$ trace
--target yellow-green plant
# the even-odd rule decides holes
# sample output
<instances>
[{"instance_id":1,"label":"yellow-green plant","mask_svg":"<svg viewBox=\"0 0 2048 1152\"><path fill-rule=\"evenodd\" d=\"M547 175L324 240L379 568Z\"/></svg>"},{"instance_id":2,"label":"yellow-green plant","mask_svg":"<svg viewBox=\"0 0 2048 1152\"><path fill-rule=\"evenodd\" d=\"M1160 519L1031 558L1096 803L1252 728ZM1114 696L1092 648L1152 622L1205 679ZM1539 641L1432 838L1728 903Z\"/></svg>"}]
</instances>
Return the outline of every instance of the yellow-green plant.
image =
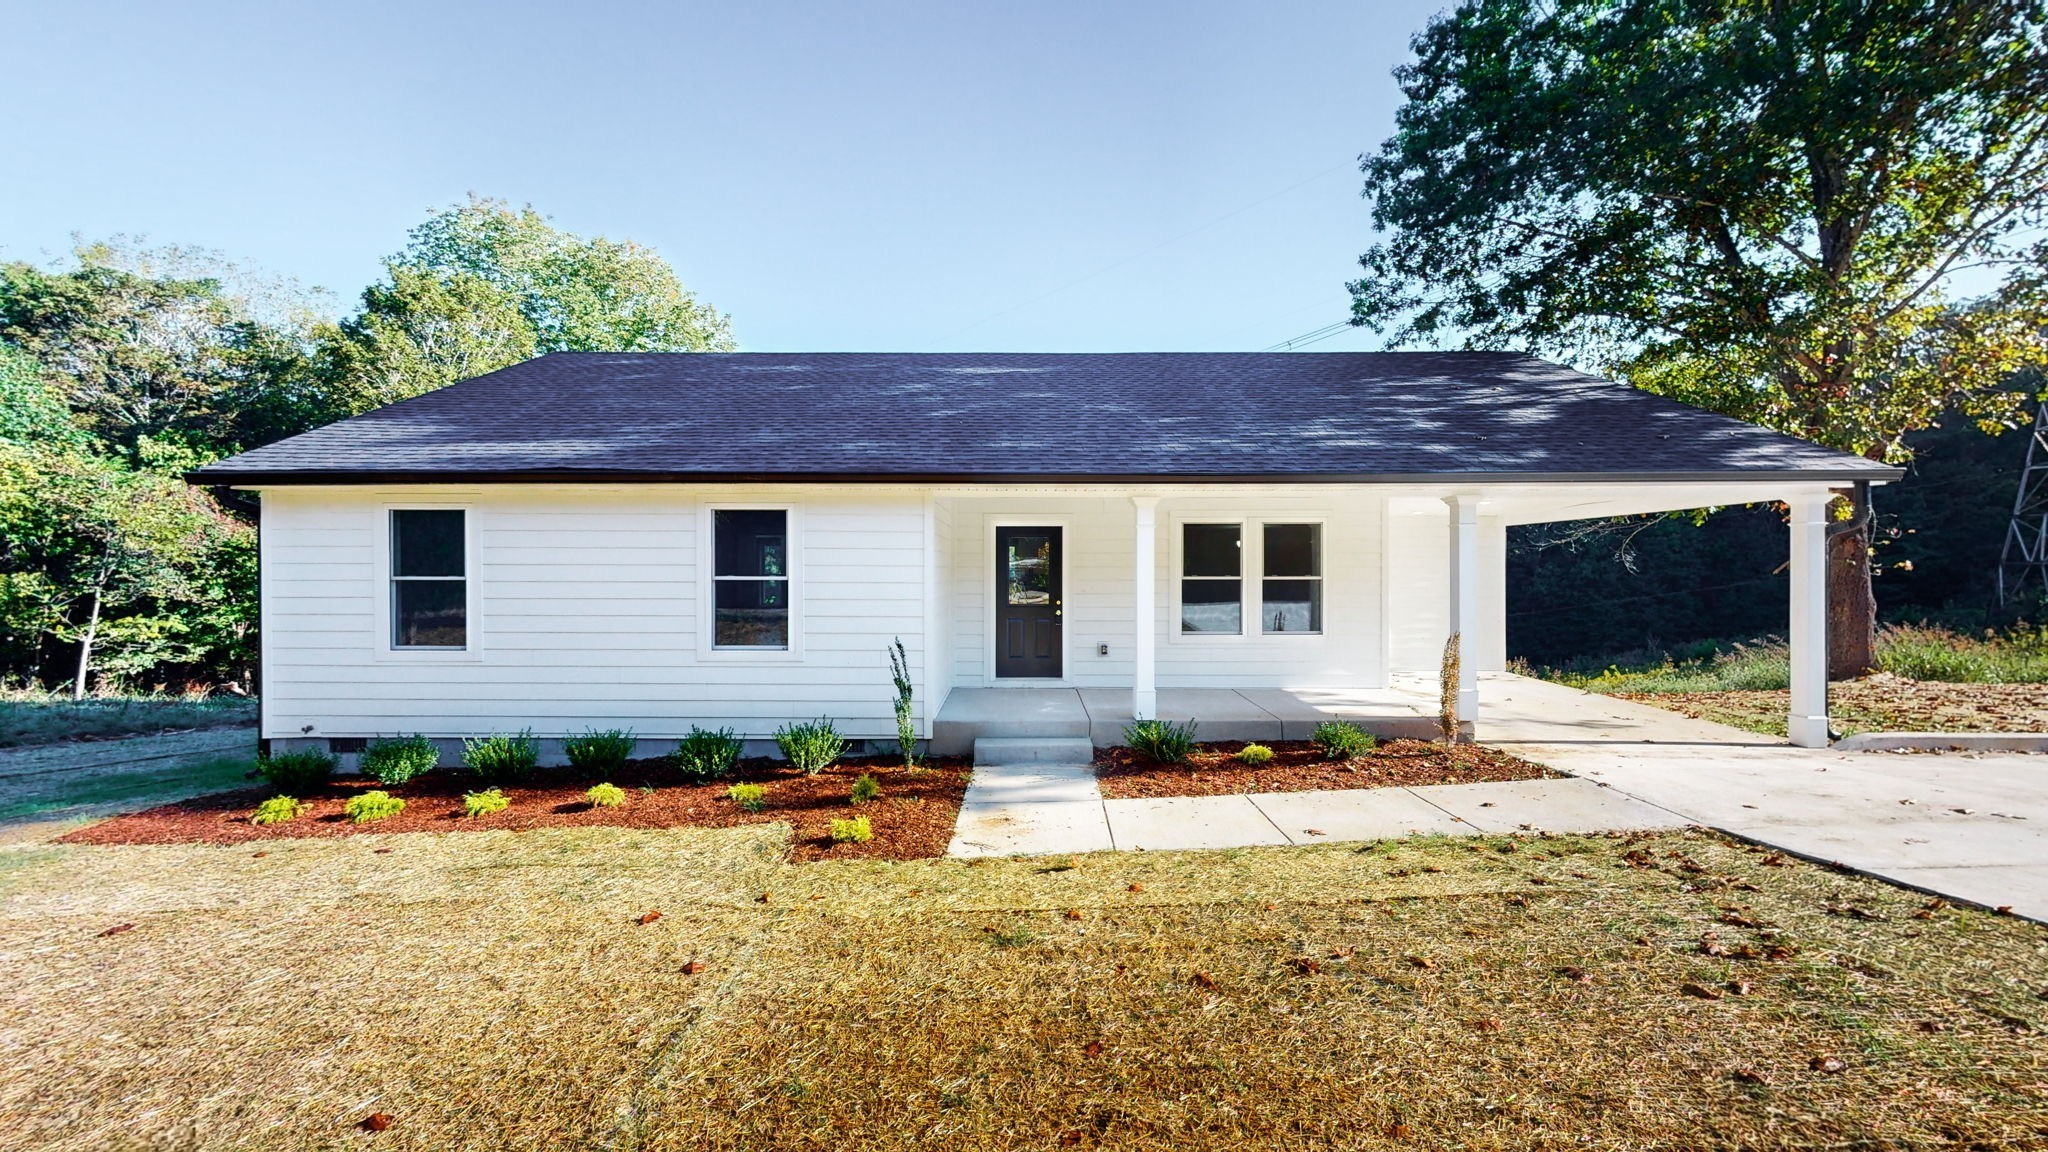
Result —
<instances>
[{"instance_id":1,"label":"yellow-green plant","mask_svg":"<svg viewBox=\"0 0 2048 1152\"><path fill-rule=\"evenodd\" d=\"M760 812L767 806L766 789L761 784L741 783L730 786L726 794L738 807L749 812Z\"/></svg>"},{"instance_id":2,"label":"yellow-green plant","mask_svg":"<svg viewBox=\"0 0 2048 1152\"><path fill-rule=\"evenodd\" d=\"M623 789L609 783L599 783L586 791L585 800L594 807L615 807L623 805L628 797Z\"/></svg>"},{"instance_id":3,"label":"yellow-green plant","mask_svg":"<svg viewBox=\"0 0 2048 1152\"><path fill-rule=\"evenodd\" d=\"M345 803L345 813L353 823L362 824L384 819L399 813L407 806L405 800L380 790L371 790L352 797Z\"/></svg>"},{"instance_id":4,"label":"yellow-green plant","mask_svg":"<svg viewBox=\"0 0 2048 1152\"><path fill-rule=\"evenodd\" d=\"M473 818L505 810L510 807L510 802L500 789L491 788L480 792L465 793L462 798L466 816Z\"/></svg>"},{"instance_id":5,"label":"yellow-green plant","mask_svg":"<svg viewBox=\"0 0 2048 1152\"><path fill-rule=\"evenodd\" d=\"M1259 766L1270 762L1274 759L1275 753L1270 747L1261 744L1251 743L1243 747L1235 756L1238 761L1249 766Z\"/></svg>"},{"instance_id":6,"label":"yellow-green plant","mask_svg":"<svg viewBox=\"0 0 2048 1152\"><path fill-rule=\"evenodd\" d=\"M865 804L880 797L882 790L876 778L871 774L863 774L855 780L850 791L849 802L855 805Z\"/></svg>"},{"instance_id":7,"label":"yellow-green plant","mask_svg":"<svg viewBox=\"0 0 2048 1152\"><path fill-rule=\"evenodd\" d=\"M834 843L866 843L874 837L869 817L861 815L846 819L832 819L830 826L830 834Z\"/></svg>"},{"instance_id":8,"label":"yellow-green plant","mask_svg":"<svg viewBox=\"0 0 2048 1152\"><path fill-rule=\"evenodd\" d=\"M249 818L252 824L267 825L288 822L302 816L310 805L289 796L280 795L261 802Z\"/></svg>"}]
</instances>

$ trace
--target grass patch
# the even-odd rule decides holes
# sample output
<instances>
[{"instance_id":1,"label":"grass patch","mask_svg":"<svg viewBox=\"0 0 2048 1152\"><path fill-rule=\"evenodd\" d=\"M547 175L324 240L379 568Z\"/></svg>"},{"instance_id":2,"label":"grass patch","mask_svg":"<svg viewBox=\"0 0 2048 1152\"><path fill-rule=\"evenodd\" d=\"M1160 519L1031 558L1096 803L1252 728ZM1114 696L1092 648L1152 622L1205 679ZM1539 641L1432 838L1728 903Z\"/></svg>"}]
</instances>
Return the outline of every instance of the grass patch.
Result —
<instances>
[{"instance_id":1,"label":"grass patch","mask_svg":"<svg viewBox=\"0 0 2048 1152\"><path fill-rule=\"evenodd\" d=\"M1784 690L1789 687L1789 653L1784 641L1775 637L1745 642L1695 645L1676 652L1635 653L1610 662L1585 662L1554 667L1519 667L1524 673L1593 692L1654 694ZM1967 634L1931 625L1893 625L1880 630L1877 649L1878 670L1906 679L1951 683L2006 684L2048 683L2048 627L2021 625L2002 633Z\"/></svg>"},{"instance_id":2,"label":"grass patch","mask_svg":"<svg viewBox=\"0 0 2048 1152\"><path fill-rule=\"evenodd\" d=\"M17 1117L9 1139L54 1150L174 1143L199 1131L247 1147L342 1146L368 1112L389 1114L394 1147L725 1149L866 1148L1251 1148L1375 1146L1397 1129L1416 1147L2025 1146L2048 1124L2038 987L2048 948L2041 926L1966 910L1693 831L1628 838L1417 839L1370 846L1077 856L1054 868L1041 860L785 865L779 830L589 829L385 837L267 843L264 856L193 845L18 850L0 868L0 957L11 973L0 1039L36 1037L0 1074L0 1110ZM347 1003L348 1011L307 1011L307 996Z\"/></svg>"},{"instance_id":3,"label":"grass patch","mask_svg":"<svg viewBox=\"0 0 2048 1152\"><path fill-rule=\"evenodd\" d=\"M157 733L172 730L256 723L257 702L243 697L146 695L92 697L74 702L68 696L39 689L0 688L0 748L60 742L84 737L101 738Z\"/></svg>"},{"instance_id":4,"label":"grass patch","mask_svg":"<svg viewBox=\"0 0 2048 1152\"><path fill-rule=\"evenodd\" d=\"M182 797L247 788L256 765L255 757L229 755L153 762L122 770L104 770L88 773L57 771L0 781L0 822L17 822L45 817L58 817L73 811L87 812L113 805L140 808Z\"/></svg>"}]
</instances>

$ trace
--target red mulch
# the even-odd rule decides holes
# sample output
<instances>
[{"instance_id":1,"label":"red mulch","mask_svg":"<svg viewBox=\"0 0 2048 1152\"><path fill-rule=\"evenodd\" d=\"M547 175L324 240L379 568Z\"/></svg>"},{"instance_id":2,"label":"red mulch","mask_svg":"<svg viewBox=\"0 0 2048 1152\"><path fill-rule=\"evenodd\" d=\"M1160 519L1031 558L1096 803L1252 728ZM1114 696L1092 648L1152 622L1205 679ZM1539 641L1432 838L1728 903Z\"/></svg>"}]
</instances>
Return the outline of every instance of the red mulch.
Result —
<instances>
[{"instance_id":1,"label":"red mulch","mask_svg":"<svg viewBox=\"0 0 2048 1152\"><path fill-rule=\"evenodd\" d=\"M896 757L855 757L842 760L814 777L806 777L773 759L742 760L731 777L702 785L685 780L663 759L632 760L608 778L629 794L624 806L593 808L582 796L595 779L568 768L541 769L526 786L502 788L512 805L504 811L473 818L463 815L462 794L487 786L466 771L442 769L386 791L406 799L407 808L395 816L363 825L351 824L342 811L348 797L380 785L359 777L336 779L306 798L312 809L295 821L265 826L249 823L249 813L276 789L261 787L200 797L106 820L65 835L57 842L78 844L199 843L232 844L258 840L410 832L454 832L600 826L652 829L686 826L723 827L779 821L792 823L792 856L799 861L864 858L917 859L942 856L949 845L971 769L965 757L932 759L917 773L906 772ZM828 833L831 819L868 815L875 836L865 844L833 844ZM768 807L760 813L747 813L725 797L728 786L741 781L766 785ZM876 775L882 797L859 807L849 804L850 787L862 772Z\"/></svg>"},{"instance_id":2,"label":"red mulch","mask_svg":"<svg viewBox=\"0 0 2048 1152\"><path fill-rule=\"evenodd\" d=\"M1103 796L1110 799L1197 796L1451 784L1549 778L1559 773L1478 743L1453 745L1414 740L1394 740L1381 743L1372 752L1348 762L1325 761L1319 749L1305 741L1268 741L1275 759L1255 768L1234 759L1244 742L1201 742L1186 763L1162 766L1127 747L1096 748L1096 772Z\"/></svg>"}]
</instances>

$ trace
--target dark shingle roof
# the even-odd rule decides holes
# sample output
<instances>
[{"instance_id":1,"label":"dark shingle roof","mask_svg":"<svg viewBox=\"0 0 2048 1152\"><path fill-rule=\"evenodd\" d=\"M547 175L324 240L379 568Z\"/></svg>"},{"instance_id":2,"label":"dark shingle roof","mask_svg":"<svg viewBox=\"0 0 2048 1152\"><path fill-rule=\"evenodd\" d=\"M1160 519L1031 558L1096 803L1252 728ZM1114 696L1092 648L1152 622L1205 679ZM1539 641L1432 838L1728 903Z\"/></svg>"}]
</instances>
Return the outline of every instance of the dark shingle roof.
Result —
<instances>
[{"instance_id":1,"label":"dark shingle roof","mask_svg":"<svg viewBox=\"0 0 2048 1152\"><path fill-rule=\"evenodd\" d=\"M191 476L195 483L256 485L438 480L943 479L1027 480L1261 478L1275 480L1706 478L1887 479L1897 470L1532 358L1507 353L1053 354L578 354L545 356L209 465Z\"/></svg>"}]
</instances>

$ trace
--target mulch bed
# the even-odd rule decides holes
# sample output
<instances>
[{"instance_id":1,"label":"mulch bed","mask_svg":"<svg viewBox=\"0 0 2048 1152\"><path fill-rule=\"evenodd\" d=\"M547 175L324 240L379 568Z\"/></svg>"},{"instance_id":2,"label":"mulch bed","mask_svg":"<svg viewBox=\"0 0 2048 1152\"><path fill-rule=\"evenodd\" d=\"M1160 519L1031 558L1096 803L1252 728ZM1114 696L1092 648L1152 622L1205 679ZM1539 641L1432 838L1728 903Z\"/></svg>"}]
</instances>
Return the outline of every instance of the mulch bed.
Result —
<instances>
[{"instance_id":1,"label":"mulch bed","mask_svg":"<svg viewBox=\"0 0 2048 1152\"><path fill-rule=\"evenodd\" d=\"M59 843L84 844L242 843L259 840L416 832L455 832L601 826L633 828L726 827L779 821L792 823L791 852L798 861L837 859L919 859L943 856L950 842L971 769L966 758L932 758L919 772L907 772L896 757L852 757L809 778L770 758L743 759L732 776L710 783L688 782L664 759L634 759L608 777L629 795L624 806L597 809L583 799L595 779L567 768L540 769L526 786L502 788L512 805L504 811L473 818L464 816L461 795L486 786L463 770L438 770L387 791L408 801L404 812L362 826L349 821L342 811L347 798L380 785L359 777L338 778L306 798L312 809L295 821L265 826L249 823L251 810L277 790L264 786L195 798L109 819L62 836ZM831 819L868 815L875 836L866 843L833 844L828 833ZM747 813L726 797L728 786L744 781L766 786L768 807L760 813ZM850 786L863 772L875 774L883 795L857 808L849 803Z\"/></svg>"},{"instance_id":2,"label":"mulch bed","mask_svg":"<svg viewBox=\"0 0 2048 1152\"><path fill-rule=\"evenodd\" d=\"M1234 759L1244 742L1203 742L1184 764L1161 765L1127 747L1096 748L1095 768L1103 796L1110 799L1207 796L1265 792L1288 792L1450 784L1553 778L1559 773L1481 744L1451 745L1415 740L1381 742L1372 752L1350 761L1328 761L1314 744L1303 741L1263 741L1275 754L1272 761L1254 768Z\"/></svg>"}]
</instances>

